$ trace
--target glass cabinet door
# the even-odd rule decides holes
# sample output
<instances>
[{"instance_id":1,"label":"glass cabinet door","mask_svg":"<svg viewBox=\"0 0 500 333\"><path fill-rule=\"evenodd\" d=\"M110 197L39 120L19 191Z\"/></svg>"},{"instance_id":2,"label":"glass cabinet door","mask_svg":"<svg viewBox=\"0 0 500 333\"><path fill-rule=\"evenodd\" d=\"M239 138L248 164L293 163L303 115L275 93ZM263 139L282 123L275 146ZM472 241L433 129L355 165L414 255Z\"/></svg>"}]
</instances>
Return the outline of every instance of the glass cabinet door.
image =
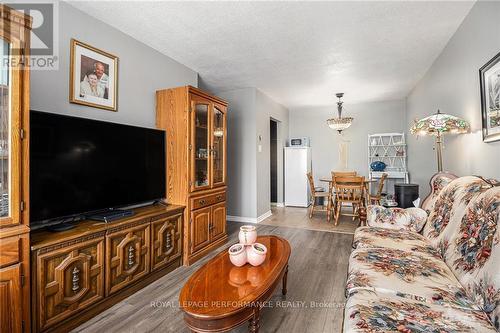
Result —
<instances>
[{"instance_id":1,"label":"glass cabinet door","mask_svg":"<svg viewBox=\"0 0 500 333\"><path fill-rule=\"evenodd\" d=\"M8 225L20 223L19 199L20 181L20 139L19 135L12 135L12 133L19 133L20 129L19 121L20 119L19 100L15 96L14 91L19 91L19 70L11 67L11 63L15 63L18 56L12 54L12 49L18 49L19 45L19 41L10 42L0 37L1 54L0 95L0 226Z\"/></svg>"},{"instance_id":2,"label":"glass cabinet door","mask_svg":"<svg viewBox=\"0 0 500 333\"><path fill-rule=\"evenodd\" d=\"M210 146L209 123L210 119L209 115L210 111L210 103L199 101L194 101L192 116L192 145L191 149L193 155L192 160L193 162L191 188L195 190L208 187L210 186L209 169L210 167L209 162Z\"/></svg>"},{"instance_id":3,"label":"glass cabinet door","mask_svg":"<svg viewBox=\"0 0 500 333\"><path fill-rule=\"evenodd\" d=\"M10 204L9 200L10 188L10 158L9 154L10 138L10 125L11 121L10 116L10 82L11 76L10 69L8 65L10 49L10 44L1 38L1 46L2 50L1 61L0 93L1 101L0 116L1 114L0 143L0 217L5 218L10 216Z\"/></svg>"},{"instance_id":4,"label":"glass cabinet door","mask_svg":"<svg viewBox=\"0 0 500 333\"><path fill-rule=\"evenodd\" d=\"M214 105L213 112L213 120L212 122L213 126L212 133L213 143L212 147L213 171L213 186L225 184L225 162L226 154L225 150L226 130L226 115L221 106Z\"/></svg>"}]
</instances>

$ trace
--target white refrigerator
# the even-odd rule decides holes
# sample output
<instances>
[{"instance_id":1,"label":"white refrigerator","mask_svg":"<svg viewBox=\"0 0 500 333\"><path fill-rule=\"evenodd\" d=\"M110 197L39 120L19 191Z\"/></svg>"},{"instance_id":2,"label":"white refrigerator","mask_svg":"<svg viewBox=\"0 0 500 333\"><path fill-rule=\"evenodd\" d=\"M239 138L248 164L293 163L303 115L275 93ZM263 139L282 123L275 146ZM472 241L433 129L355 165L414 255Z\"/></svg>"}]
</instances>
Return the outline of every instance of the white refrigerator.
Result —
<instances>
[{"instance_id":1,"label":"white refrigerator","mask_svg":"<svg viewBox=\"0 0 500 333\"><path fill-rule=\"evenodd\" d=\"M285 147L284 150L285 174L284 178L285 192L285 206L308 207L310 203L310 193L309 186L306 174L311 171L311 147Z\"/></svg>"}]
</instances>

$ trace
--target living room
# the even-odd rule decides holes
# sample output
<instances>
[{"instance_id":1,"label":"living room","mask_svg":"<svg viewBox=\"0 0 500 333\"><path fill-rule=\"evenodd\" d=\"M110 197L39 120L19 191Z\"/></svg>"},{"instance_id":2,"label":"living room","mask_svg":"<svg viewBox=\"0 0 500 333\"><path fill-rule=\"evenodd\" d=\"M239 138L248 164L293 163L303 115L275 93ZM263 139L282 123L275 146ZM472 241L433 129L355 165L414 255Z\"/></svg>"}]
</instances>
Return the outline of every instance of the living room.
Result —
<instances>
[{"instance_id":1,"label":"living room","mask_svg":"<svg viewBox=\"0 0 500 333\"><path fill-rule=\"evenodd\" d=\"M2 50L0 269L0 332L226 332L498 332L500 328L500 230L500 28L500 2L494 1L173 2L113 1L12 1L1 5Z\"/></svg>"}]
</instances>

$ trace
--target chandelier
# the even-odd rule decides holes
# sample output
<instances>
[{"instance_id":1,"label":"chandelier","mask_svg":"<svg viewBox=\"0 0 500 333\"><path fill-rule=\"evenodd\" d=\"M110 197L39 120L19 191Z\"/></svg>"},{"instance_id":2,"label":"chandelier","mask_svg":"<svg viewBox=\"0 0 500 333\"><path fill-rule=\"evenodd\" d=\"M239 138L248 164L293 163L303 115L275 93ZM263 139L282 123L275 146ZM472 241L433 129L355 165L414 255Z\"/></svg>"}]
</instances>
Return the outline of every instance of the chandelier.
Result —
<instances>
[{"instance_id":1,"label":"chandelier","mask_svg":"<svg viewBox=\"0 0 500 333\"><path fill-rule=\"evenodd\" d=\"M344 94L342 93L337 93L336 96L339 99L337 103L338 113L338 117L336 118L332 118L327 120L327 124L331 129L336 130L341 134L343 130L344 130L350 127L352 123L353 119L352 117L342 117L343 102L341 100Z\"/></svg>"}]
</instances>

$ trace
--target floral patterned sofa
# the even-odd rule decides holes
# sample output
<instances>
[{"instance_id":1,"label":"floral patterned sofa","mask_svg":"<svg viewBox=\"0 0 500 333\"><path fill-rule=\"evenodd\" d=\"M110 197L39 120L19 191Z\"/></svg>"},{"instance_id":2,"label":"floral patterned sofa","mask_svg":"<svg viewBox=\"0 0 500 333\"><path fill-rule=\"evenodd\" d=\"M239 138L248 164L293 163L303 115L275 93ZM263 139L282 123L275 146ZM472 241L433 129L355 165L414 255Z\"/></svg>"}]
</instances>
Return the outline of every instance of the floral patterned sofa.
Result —
<instances>
[{"instance_id":1,"label":"floral patterned sofa","mask_svg":"<svg viewBox=\"0 0 500 333\"><path fill-rule=\"evenodd\" d=\"M346 291L347 301L344 317L344 332L425 332L440 333L463 332L499 332L500 321L500 228L498 228L500 211L500 186L493 181L471 176L457 178L438 173L431 182L433 194L423 202L423 210L413 208L414 211L390 210L377 206L368 206L367 211L367 226L358 228L354 236L353 251L350 257Z\"/></svg>"}]
</instances>

